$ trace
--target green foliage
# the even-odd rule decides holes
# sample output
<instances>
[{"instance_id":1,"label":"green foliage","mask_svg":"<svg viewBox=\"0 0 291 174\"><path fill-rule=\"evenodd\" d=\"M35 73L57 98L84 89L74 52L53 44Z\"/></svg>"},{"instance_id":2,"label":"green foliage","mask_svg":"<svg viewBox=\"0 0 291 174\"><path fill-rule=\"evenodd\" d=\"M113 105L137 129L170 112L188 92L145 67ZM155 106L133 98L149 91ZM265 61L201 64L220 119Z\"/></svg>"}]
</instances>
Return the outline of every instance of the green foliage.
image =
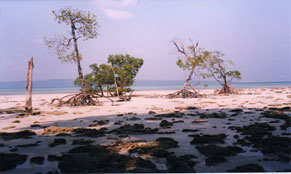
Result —
<instances>
[{"instance_id":1,"label":"green foliage","mask_svg":"<svg viewBox=\"0 0 291 174\"><path fill-rule=\"evenodd\" d=\"M90 67L92 71L91 73L85 75L84 77L84 81L86 89L86 90L88 93L97 92L103 92L103 87L106 86L110 86L114 83L113 74L113 73L110 66L106 64L102 64L98 66L97 64L91 64ZM79 77L74 81L74 84L77 86L81 86L81 83Z\"/></svg>"},{"instance_id":2,"label":"green foliage","mask_svg":"<svg viewBox=\"0 0 291 174\"><path fill-rule=\"evenodd\" d=\"M232 61L227 61L221 58L225 55L218 51L212 51L214 52L210 52L208 57L205 60L205 62L204 67L207 71L201 74L204 79L207 78L213 78L223 86L225 86L231 83L233 79L240 80L241 78L241 74L239 71L235 70L227 70L228 67L234 64L233 63Z\"/></svg>"},{"instance_id":3,"label":"green foliage","mask_svg":"<svg viewBox=\"0 0 291 174\"><path fill-rule=\"evenodd\" d=\"M87 92L89 93L96 92L97 90L94 83L95 83L94 80L93 74L91 73L87 74L84 77L84 81L86 89ZM79 86L81 86L81 82L79 77L77 77L74 82L74 85Z\"/></svg>"},{"instance_id":4,"label":"green foliage","mask_svg":"<svg viewBox=\"0 0 291 174\"><path fill-rule=\"evenodd\" d=\"M90 65L92 72L84 76L84 80L87 92L104 92L103 88L107 86L107 91L114 92L116 91L114 84L114 77L112 69L114 70L117 81L117 85L119 89L118 89L121 94L124 92L127 92L131 89L129 88L133 83L135 78L139 70L143 64L143 60L138 58L133 57L127 54L123 55L109 55L108 60L109 65L107 64L103 64L99 65L95 64ZM74 82L74 85L81 86L81 83L78 77ZM112 68L111 67L112 64Z\"/></svg>"},{"instance_id":5,"label":"green foliage","mask_svg":"<svg viewBox=\"0 0 291 174\"><path fill-rule=\"evenodd\" d=\"M143 61L142 59L133 57L128 54L124 55L120 54L116 54L114 55L109 55L108 59L108 63L111 64L116 75L117 81L117 85L121 90L125 90L123 89L132 85L137 74L139 70L142 66L143 65Z\"/></svg>"},{"instance_id":6,"label":"green foliage","mask_svg":"<svg viewBox=\"0 0 291 174\"><path fill-rule=\"evenodd\" d=\"M97 21L97 17L93 14L89 12L78 10L80 9L71 9L71 7L66 7L68 8L63 8L57 11L53 11L54 16L56 21L60 24L67 24L70 28L70 33L71 33L70 37L62 36L56 36L51 39L44 38L46 44L48 48L53 49L56 53L59 59L63 62L76 62L78 58L80 60L82 59L81 53L77 58L76 52L73 47L74 38L76 41L81 38L84 40L92 39L96 38L98 34L97 31L98 25ZM75 35L75 38L72 36Z\"/></svg>"},{"instance_id":7,"label":"green foliage","mask_svg":"<svg viewBox=\"0 0 291 174\"><path fill-rule=\"evenodd\" d=\"M194 67L199 67L203 66L205 58L209 55L209 52L201 48L197 48L195 54L187 54L187 56L185 56L185 55L177 60L176 64L181 68L184 70L189 70L189 71ZM193 47L188 47L189 51L193 53Z\"/></svg>"}]
</instances>

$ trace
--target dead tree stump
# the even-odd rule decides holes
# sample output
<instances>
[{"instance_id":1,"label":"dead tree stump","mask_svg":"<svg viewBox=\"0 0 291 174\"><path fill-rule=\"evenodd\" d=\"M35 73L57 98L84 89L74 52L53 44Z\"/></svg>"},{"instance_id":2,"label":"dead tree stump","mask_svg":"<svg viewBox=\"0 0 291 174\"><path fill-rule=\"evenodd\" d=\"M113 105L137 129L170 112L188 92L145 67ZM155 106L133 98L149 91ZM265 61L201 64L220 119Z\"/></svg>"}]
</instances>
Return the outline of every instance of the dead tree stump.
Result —
<instances>
[{"instance_id":1,"label":"dead tree stump","mask_svg":"<svg viewBox=\"0 0 291 174\"><path fill-rule=\"evenodd\" d=\"M26 95L26 104L25 109L28 115L31 115L32 113L32 71L34 66L33 63L33 58L32 56L28 63L28 69L27 78Z\"/></svg>"}]
</instances>

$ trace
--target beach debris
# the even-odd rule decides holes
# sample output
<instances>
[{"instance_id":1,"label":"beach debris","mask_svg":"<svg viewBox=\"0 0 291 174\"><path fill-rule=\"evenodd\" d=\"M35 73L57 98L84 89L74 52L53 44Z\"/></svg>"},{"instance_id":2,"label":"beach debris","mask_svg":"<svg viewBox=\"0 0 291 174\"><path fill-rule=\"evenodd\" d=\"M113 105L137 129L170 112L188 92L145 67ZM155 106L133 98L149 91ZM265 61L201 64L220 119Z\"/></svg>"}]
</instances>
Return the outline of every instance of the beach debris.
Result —
<instances>
[{"instance_id":1,"label":"beach debris","mask_svg":"<svg viewBox=\"0 0 291 174\"><path fill-rule=\"evenodd\" d=\"M14 153L0 153L0 171L7 171L13 169L18 165L23 164L26 160L27 159L27 155L22 155Z\"/></svg>"},{"instance_id":2,"label":"beach debris","mask_svg":"<svg viewBox=\"0 0 291 174\"><path fill-rule=\"evenodd\" d=\"M158 132L158 129L156 128L153 129L148 127L144 127L144 125L142 124L137 124L131 125L127 124L127 125L122 126L118 128L114 129L110 131L109 132L109 133L124 134L154 134Z\"/></svg>"},{"instance_id":3,"label":"beach debris","mask_svg":"<svg viewBox=\"0 0 291 174\"><path fill-rule=\"evenodd\" d=\"M192 144L208 144L221 143L225 143L224 139L228 136L224 134L219 134L213 135L205 134L199 135L201 134L191 134L187 136L192 137L193 137L193 140L189 143Z\"/></svg>"},{"instance_id":4,"label":"beach debris","mask_svg":"<svg viewBox=\"0 0 291 174\"><path fill-rule=\"evenodd\" d=\"M154 173L158 171L155 166L151 161L140 158L136 158L116 153L116 149L112 149L110 146L92 145L82 146L71 149L67 154L62 155L60 160L58 166L62 173L81 173L86 172L93 173L97 172L100 173L108 173L106 172L112 173L119 172L117 173L128 172L136 172L147 173L147 172Z\"/></svg>"},{"instance_id":5,"label":"beach debris","mask_svg":"<svg viewBox=\"0 0 291 174\"><path fill-rule=\"evenodd\" d=\"M212 144L209 145L202 145L196 146L196 147L200 153L204 154L207 157L205 161L207 166L214 165L216 165L220 163L226 162L227 160L225 157L237 155L235 154L243 152L243 149L237 146L232 146L222 147Z\"/></svg>"},{"instance_id":6,"label":"beach debris","mask_svg":"<svg viewBox=\"0 0 291 174\"><path fill-rule=\"evenodd\" d=\"M23 131L8 133L4 132L0 132L0 138L1 138L6 141L9 140L24 138L24 139L31 138L31 136L37 135L36 134L36 133L30 130L23 130Z\"/></svg>"},{"instance_id":7,"label":"beach debris","mask_svg":"<svg viewBox=\"0 0 291 174\"><path fill-rule=\"evenodd\" d=\"M42 156L36 156L38 157L34 157L30 158L30 163L41 165L43 165L44 161L44 157Z\"/></svg>"},{"instance_id":8,"label":"beach debris","mask_svg":"<svg viewBox=\"0 0 291 174\"><path fill-rule=\"evenodd\" d=\"M261 166L257 164L252 164L253 163L244 165L240 166L237 166L236 168L229 170L225 171L228 172L234 172L238 173L245 172L251 173L256 172L265 172L264 168Z\"/></svg>"},{"instance_id":9,"label":"beach debris","mask_svg":"<svg viewBox=\"0 0 291 174\"><path fill-rule=\"evenodd\" d=\"M56 140L55 138L53 142L49 144L49 147L54 147L62 144L66 144L67 143L66 139L62 138L57 138Z\"/></svg>"},{"instance_id":10,"label":"beach debris","mask_svg":"<svg viewBox=\"0 0 291 174\"><path fill-rule=\"evenodd\" d=\"M62 127L56 126L51 126L44 128L43 136L44 135L57 134L64 133L62 134L66 133L70 133L75 129L73 128Z\"/></svg>"}]
</instances>

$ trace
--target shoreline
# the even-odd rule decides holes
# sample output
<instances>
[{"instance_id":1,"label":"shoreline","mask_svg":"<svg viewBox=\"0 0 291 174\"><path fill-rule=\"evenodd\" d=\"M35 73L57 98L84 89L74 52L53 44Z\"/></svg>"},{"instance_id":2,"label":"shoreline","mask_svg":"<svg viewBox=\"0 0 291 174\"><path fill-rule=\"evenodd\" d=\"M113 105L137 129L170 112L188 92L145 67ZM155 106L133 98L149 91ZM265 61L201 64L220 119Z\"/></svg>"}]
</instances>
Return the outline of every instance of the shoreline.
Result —
<instances>
[{"instance_id":1,"label":"shoreline","mask_svg":"<svg viewBox=\"0 0 291 174\"><path fill-rule=\"evenodd\" d=\"M41 94L70 94L77 93L79 89L80 88L67 88L65 89L70 89L66 92L65 90L52 91L54 90L47 91L41 90L46 88L33 88L32 90L32 94L36 95ZM231 86L234 88L239 89L237 90L244 89L253 89L268 88L272 89L287 88L291 88L291 84L286 86L285 85L281 86L260 86L248 87L250 86L244 87L239 87ZM181 89L183 87L176 87L178 88L164 89L137 89L131 88L134 90L134 94L136 92L146 92L165 91L173 91ZM22 91L12 92L2 92L0 89L0 96L6 96L25 95L25 89L14 89L16 90L20 90ZM195 88L199 91L210 90L216 90L221 88L212 88L208 87L206 88ZM61 89L59 88L47 88L49 89ZM74 89L76 91L71 91Z\"/></svg>"}]
</instances>

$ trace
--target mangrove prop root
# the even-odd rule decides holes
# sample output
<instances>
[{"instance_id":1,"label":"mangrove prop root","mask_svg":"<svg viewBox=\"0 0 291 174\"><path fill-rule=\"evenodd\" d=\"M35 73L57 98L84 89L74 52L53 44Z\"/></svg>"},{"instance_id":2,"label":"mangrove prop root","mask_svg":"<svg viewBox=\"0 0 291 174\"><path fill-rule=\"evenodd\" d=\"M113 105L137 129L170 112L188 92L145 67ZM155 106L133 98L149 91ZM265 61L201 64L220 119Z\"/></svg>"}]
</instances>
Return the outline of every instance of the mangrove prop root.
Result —
<instances>
[{"instance_id":1,"label":"mangrove prop root","mask_svg":"<svg viewBox=\"0 0 291 174\"><path fill-rule=\"evenodd\" d=\"M230 87L231 86L228 86L224 87L220 88L222 89L215 90L215 92L213 93L218 94L239 94L239 93L238 89Z\"/></svg>"},{"instance_id":2,"label":"mangrove prop root","mask_svg":"<svg viewBox=\"0 0 291 174\"><path fill-rule=\"evenodd\" d=\"M97 99L102 97L98 94L78 93L79 94L68 95L61 98L56 98L52 99L51 104L55 104L54 103L58 106L66 106L64 105L71 106L87 106L98 105L102 105L102 103ZM106 98L113 102L113 100L108 97L104 97Z\"/></svg>"},{"instance_id":3,"label":"mangrove prop root","mask_svg":"<svg viewBox=\"0 0 291 174\"><path fill-rule=\"evenodd\" d=\"M172 93L167 95L168 98L195 98L202 97L201 93L200 95L196 90L193 90L193 92L185 89L182 89L174 93Z\"/></svg>"}]
</instances>

